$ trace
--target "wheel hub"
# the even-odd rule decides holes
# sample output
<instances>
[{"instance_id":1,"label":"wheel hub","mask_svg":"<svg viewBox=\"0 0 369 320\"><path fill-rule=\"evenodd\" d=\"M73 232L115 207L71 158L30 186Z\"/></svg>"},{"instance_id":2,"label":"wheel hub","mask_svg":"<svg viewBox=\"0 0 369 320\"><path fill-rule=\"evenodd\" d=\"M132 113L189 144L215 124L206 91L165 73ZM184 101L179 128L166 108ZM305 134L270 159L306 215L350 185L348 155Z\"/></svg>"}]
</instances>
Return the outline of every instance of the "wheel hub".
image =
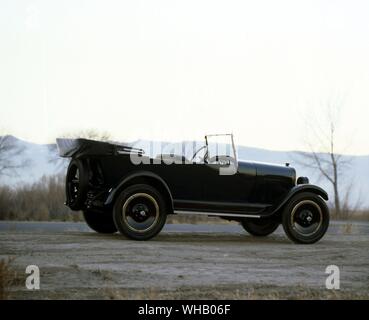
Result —
<instances>
[{"instance_id":1,"label":"wheel hub","mask_svg":"<svg viewBox=\"0 0 369 320\"><path fill-rule=\"evenodd\" d=\"M313 213L309 210L302 210L299 215L299 219L302 224L306 226L310 225L312 223L313 217Z\"/></svg>"},{"instance_id":2,"label":"wheel hub","mask_svg":"<svg viewBox=\"0 0 369 320\"><path fill-rule=\"evenodd\" d=\"M294 230L301 235L306 236L310 236L317 232L322 224L323 218L322 211L318 204L311 200L303 200L296 205L293 209L291 213L291 224Z\"/></svg>"},{"instance_id":3,"label":"wheel hub","mask_svg":"<svg viewBox=\"0 0 369 320\"><path fill-rule=\"evenodd\" d=\"M127 227L136 232L143 232L147 231L153 227L157 221L159 217L159 207L154 197L146 193L135 193L127 199L124 204L122 210L123 219L126 221Z\"/></svg>"},{"instance_id":4,"label":"wheel hub","mask_svg":"<svg viewBox=\"0 0 369 320\"><path fill-rule=\"evenodd\" d=\"M132 217L137 221L141 222L145 221L148 217L149 213L149 209L145 204L139 203L137 204L135 204L132 208Z\"/></svg>"}]
</instances>

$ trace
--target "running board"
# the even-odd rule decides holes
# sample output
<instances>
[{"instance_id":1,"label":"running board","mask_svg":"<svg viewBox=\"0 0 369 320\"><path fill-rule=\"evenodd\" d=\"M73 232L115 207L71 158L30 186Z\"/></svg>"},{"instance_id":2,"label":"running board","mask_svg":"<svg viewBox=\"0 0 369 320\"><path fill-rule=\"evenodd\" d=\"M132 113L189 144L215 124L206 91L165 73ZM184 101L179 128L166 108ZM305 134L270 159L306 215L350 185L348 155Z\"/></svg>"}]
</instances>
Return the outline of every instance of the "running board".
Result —
<instances>
[{"instance_id":1,"label":"running board","mask_svg":"<svg viewBox=\"0 0 369 320\"><path fill-rule=\"evenodd\" d=\"M177 210L172 211L176 214L194 214L198 215L217 216L233 217L248 218L259 218L262 216L258 215L242 214L230 213L212 212L205 212L193 211Z\"/></svg>"}]
</instances>

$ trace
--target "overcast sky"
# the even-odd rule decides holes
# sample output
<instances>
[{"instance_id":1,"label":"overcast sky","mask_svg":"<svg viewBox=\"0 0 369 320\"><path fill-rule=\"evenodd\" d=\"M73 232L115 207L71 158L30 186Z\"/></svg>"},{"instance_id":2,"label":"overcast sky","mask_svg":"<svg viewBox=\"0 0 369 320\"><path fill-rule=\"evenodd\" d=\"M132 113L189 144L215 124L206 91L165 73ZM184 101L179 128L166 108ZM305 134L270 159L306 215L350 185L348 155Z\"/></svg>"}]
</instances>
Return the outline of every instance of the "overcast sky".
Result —
<instances>
[{"instance_id":1,"label":"overcast sky","mask_svg":"<svg viewBox=\"0 0 369 320\"><path fill-rule=\"evenodd\" d=\"M316 117L320 118L320 108L328 101L344 100L341 122L341 136L350 141L348 153L369 155L369 1L308 0L216 1L212 0L124 1L36 1L0 0L0 127L3 131L34 142L49 142L62 133L91 128L110 132L116 140L150 139L175 141L179 140L202 139L205 133L234 132L237 144L278 150L305 149L302 141L306 132L304 120L309 110L315 110Z\"/></svg>"}]
</instances>

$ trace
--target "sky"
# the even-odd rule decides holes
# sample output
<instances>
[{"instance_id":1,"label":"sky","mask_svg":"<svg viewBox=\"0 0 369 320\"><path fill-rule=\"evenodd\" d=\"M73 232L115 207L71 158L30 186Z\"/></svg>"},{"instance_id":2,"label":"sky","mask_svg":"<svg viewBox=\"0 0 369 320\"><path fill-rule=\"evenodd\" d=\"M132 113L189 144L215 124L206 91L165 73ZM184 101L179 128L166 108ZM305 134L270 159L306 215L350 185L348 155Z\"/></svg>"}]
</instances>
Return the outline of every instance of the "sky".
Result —
<instances>
[{"instance_id":1,"label":"sky","mask_svg":"<svg viewBox=\"0 0 369 320\"><path fill-rule=\"evenodd\" d=\"M324 119L326 105L340 101L341 107L338 138L343 153L369 155L369 1L347 0L285 0L231 1L205 0L111 1L107 0L69 1L42 0L38 1L0 0L0 130L26 140L41 143L50 142L66 133L90 129L109 132L114 139L124 141L143 139L173 141L202 139L205 133L234 132L236 144L276 150L307 150L306 142L312 122Z\"/></svg>"}]
</instances>

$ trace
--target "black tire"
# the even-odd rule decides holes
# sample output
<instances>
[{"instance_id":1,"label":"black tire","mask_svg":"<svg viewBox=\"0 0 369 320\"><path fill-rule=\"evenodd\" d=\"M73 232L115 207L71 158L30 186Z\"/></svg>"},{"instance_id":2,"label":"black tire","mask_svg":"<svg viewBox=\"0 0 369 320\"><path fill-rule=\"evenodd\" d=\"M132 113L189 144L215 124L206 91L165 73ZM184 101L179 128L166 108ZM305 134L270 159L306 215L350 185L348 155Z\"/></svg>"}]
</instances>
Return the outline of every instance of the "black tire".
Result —
<instances>
[{"instance_id":1,"label":"black tire","mask_svg":"<svg viewBox=\"0 0 369 320\"><path fill-rule=\"evenodd\" d=\"M115 201L113 212L113 218L116 226L120 233L121 233L127 237L136 240L146 240L150 239L159 233L162 229L166 221L167 211L166 203L160 193L154 188L149 185L143 184L137 184L129 187L122 192Z\"/></svg>"},{"instance_id":2,"label":"black tire","mask_svg":"<svg viewBox=\"0 0 369 320\"><path fill-rule=\"evenodd\" d=\"M114 223L113 219L112 212L101 212L97 211L85 210L83 213L84 218L88 226L93 230L99 233L107 234L111 234L117 232L117 229Z\"/></svg>"},{"instance_id":3,"label":"black tire","mask_svg":"<svg viewBox=\"0 0 369 320\"><path fill-rule=\"evenodd\" d=\"M86 198L86 194L88 186L88 172L87 163L81 160L77 159L73 159L69 164L66 177L66 189L67 205L73 210L81 210L84 206Z\"/></svg>"},{"instance_id":4,"label":"black tire","mask_svg":"<svg viewBox=\"0 0 369 320\"><path fill-rule=\"evenodd\" d=\"M278 227L280 223L280 222L272 218L246 218L241 220L241 224L244 229L249 233L254 236L263 237L263 236L267 236L274 232Z\"/></svg>"},{"instance_id":5,"label":"black tire","mask_svg":"<svg viewBox=\"0 0 369 320\"><path fill-rule=\"evenodd\" d=\"M329 225L329 211L325 201L315 193L305 192L296 195L291 199L284 209L282 215L282 224L285 232L289 239L296 243L307 244L315 243L323 237L327 230Z\"/></svg>"}]
</instances>

